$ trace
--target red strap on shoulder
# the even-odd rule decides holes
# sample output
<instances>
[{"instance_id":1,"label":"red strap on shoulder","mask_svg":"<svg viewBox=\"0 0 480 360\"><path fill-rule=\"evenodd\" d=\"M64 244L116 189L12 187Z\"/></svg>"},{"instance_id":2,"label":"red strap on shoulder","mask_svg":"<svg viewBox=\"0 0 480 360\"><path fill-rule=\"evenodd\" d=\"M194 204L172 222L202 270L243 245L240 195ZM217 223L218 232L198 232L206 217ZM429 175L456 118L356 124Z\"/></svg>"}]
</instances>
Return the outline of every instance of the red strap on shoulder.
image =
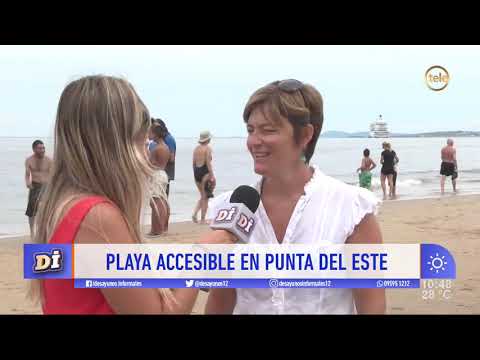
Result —
<instances>
[{"instance_id":1,"label":"red strap on shoulder","mask_svg":"<svg viewBox=\"0 0 480 360\"><path fill-rule=\"evenodd\" d=\"M107 198L100 196L91 196L79 200L76 204L71 207L58 226L50 240L50 243L73 243L80 226L85 217L94 206L101 203L112 203Z\"/></svg>"}]
</instances>

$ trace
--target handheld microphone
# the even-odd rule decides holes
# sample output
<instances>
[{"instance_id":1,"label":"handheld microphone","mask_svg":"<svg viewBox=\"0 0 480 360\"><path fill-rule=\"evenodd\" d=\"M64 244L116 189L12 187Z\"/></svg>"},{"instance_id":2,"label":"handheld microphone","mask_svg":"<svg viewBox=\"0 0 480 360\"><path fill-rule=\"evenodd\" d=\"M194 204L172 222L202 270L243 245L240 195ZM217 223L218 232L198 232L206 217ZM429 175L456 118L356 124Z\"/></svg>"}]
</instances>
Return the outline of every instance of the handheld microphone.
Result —
<instances>
[{"instance_id":1,"label":"handheld microphone","mask_svg":"<svg viewBox=\"0 0 480 360\"><path fill-rule=\"evenodd\" d=\"M260 201L260 196L256 189L250 186L242 185L234 190L230 198L230 204L218 210L210 226L214 230L224 230L229 232L234 235L238 242L243 243L247 243L250 236L254 229L255 225L254 213L258 208ZM209 292L209 288L201 288L200 290L204 292Z\"/></svg>"},{"instance_id":2,"label":"handheld microphone","mask_svg":"<svg viewBox=\"0 0 480 360\"><path fill-rule=\"evenodd\" d=\"M257 190L250 186L242 185L234 190L230 198L230 204L218 210L210 226L214 230L224 230L228 231L234 235L240 243L248 243L249 238L253 231L255 226L255 222L254 213L258 208L260 201L260 196Z\"/></svg>"}]
</instances>

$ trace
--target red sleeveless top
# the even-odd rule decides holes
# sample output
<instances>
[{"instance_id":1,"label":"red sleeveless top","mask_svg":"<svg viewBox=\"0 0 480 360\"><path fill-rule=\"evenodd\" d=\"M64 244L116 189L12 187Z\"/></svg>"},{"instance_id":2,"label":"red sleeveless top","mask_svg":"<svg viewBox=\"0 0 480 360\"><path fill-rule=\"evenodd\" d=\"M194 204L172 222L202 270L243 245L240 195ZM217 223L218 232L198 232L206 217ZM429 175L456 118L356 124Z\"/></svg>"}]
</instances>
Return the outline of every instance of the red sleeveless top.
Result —
<instances>
[{"instance_id":1,"label":"red sleeveless top","mask_svg":"<svg viewBox=\"0 0 480 360\"><path fill-rule=\"evenodd\" d=\"M42 281L44 297L43 314L115 314L99 289L74 288L74 279L48 279ZM75 204L67 213L57 227L49 242L51 244L73 244L81 223L90 210L96 205L102 203L111 202L105 198L100 196L90 196L82 199Z\"/></svg>"}]
</instances>

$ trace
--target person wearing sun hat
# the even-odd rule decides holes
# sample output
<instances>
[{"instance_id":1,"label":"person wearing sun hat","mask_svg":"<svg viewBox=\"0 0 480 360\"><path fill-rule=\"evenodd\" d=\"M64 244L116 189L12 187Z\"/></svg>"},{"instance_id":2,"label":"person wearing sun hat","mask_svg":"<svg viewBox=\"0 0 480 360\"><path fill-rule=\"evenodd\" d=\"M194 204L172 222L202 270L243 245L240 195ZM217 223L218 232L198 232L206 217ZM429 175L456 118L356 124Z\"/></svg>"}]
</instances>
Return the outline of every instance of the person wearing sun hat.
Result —
<instances>
[{"instance_id":1,"label":"person wearing sun hat","mask_svg":"<svg viewBox=\"0 0 480 360\"><path fill-rule=\"evenodd\" d=\"M211 140L212 136L210 132L207 129L206 131L202 131L200 134L198 142L201 144L203 144Z\"/></svg>"},{"instance_id":2,"label":"person wearing sun hat","mask_svg":"<svg viewBox=\"0 0 480 360\"><path fill-rule=\"evenodd\" d=\"M208 207L208 199L214 196L212 193L217 181L214 176L212 165L212 150L209 144L213 135L208 131L201 131L198 141L199 145L194 149L193 156L193 170L195 182L196 185L200 194L200 198L197 203L192 216L192 221L196 223L198 222L197 215L201 209L201 224L206 224L205 219Z\"/></svg>"}]
</instances>

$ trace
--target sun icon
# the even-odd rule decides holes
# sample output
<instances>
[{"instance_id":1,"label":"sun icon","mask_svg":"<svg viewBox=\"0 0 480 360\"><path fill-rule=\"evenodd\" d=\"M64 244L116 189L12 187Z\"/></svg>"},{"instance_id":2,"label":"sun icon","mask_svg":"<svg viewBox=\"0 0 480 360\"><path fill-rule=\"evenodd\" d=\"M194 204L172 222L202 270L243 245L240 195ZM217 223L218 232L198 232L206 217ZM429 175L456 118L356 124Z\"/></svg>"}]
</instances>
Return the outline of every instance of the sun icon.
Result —
<instances>
[{"instance_id":1,"label":"sun icon","mask_svg":"<svg viewBox=\"0 0 480 360\"><path fill-rule=\"evenodd\" d=\"M431 256L430 257L431 261L428 261L427 264L431 265L430 269L428 270L433 271L434 269L438 275L440 269L443 271L445 271L445 269L444 265L447 265L447 261L443 259L446 257L444 256L440 257L438 253L437 252L435 257Z\"/></svg>"}]
</instances>

